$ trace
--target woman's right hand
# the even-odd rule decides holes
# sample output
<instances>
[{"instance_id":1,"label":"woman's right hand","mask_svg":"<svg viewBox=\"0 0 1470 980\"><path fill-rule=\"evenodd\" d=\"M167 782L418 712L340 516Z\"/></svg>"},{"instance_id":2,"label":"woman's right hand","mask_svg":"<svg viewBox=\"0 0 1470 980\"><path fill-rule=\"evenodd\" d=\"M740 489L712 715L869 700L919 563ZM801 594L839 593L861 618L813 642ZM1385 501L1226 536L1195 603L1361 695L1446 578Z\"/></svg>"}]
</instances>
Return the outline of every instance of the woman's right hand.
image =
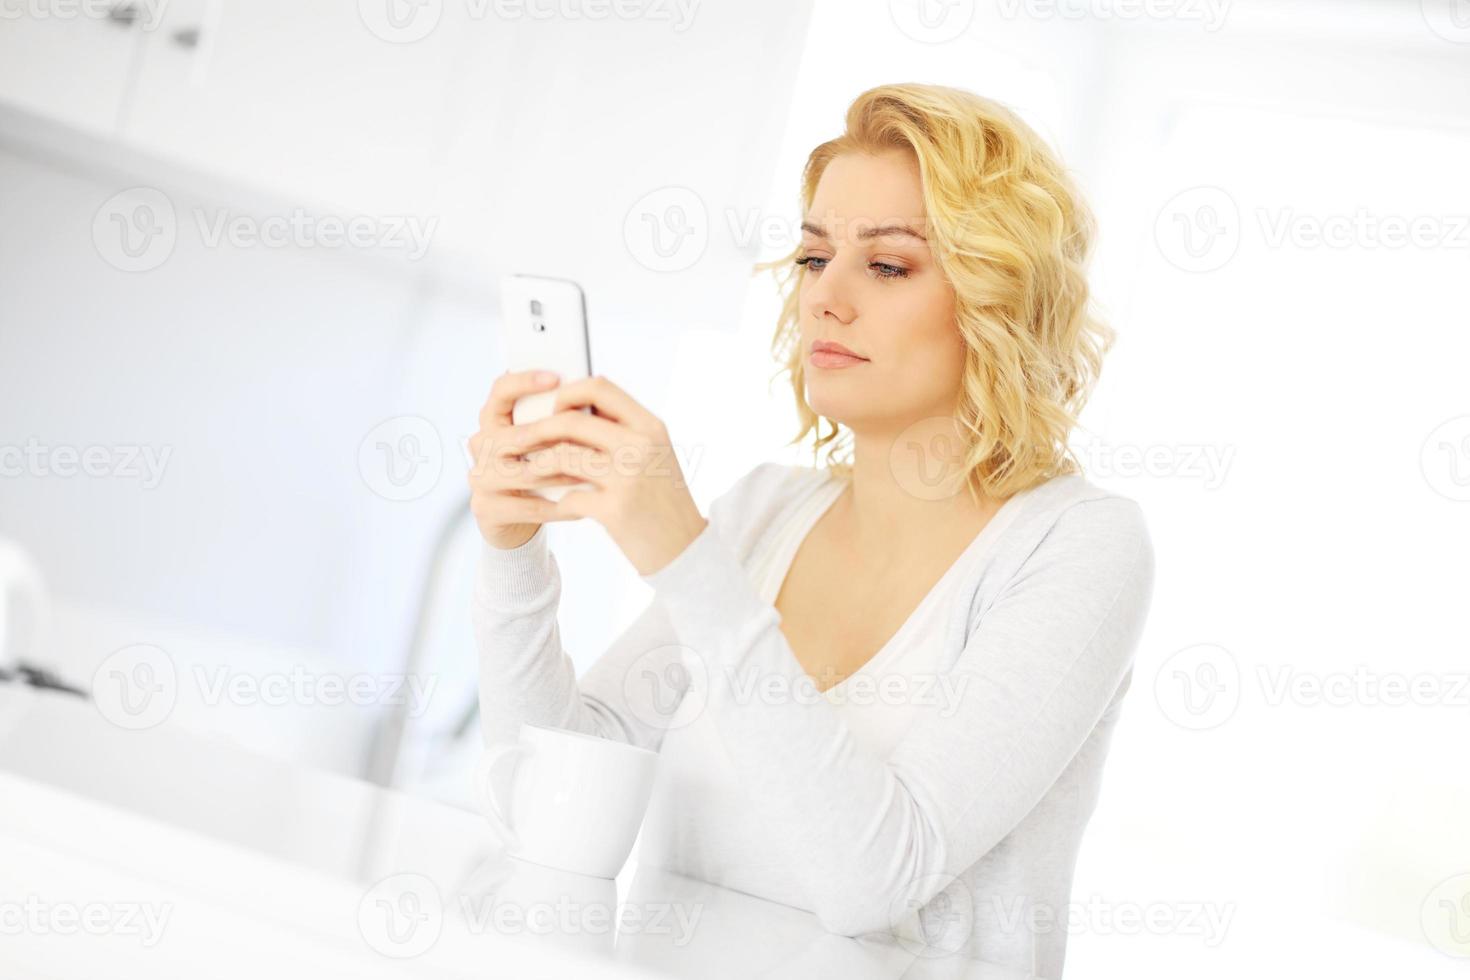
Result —
<instances>
[{"instance_id":1,"label":"woman's right hand","mask_svg":"<svg viewBox=\"0 0 1470 980\"><path fill-rule=\"evenodd\" d=\"M494 383L479 416L479 429L468 443L472 461L468 477L471 493L471 508L483 537L495 548L511 549L527 543L545 521L564 519L556 514L556 503L526 492L530 489L583 482L576 477L546 473L546 467L535 468L527 457L504 452L503 437L513 424L512 409L518 398L556 387L561 381L553 376L548 382L537 382L539 371L503 373ZM548 451L543 449L526 456L535 456Z\"/></svg>"}]
</instances>

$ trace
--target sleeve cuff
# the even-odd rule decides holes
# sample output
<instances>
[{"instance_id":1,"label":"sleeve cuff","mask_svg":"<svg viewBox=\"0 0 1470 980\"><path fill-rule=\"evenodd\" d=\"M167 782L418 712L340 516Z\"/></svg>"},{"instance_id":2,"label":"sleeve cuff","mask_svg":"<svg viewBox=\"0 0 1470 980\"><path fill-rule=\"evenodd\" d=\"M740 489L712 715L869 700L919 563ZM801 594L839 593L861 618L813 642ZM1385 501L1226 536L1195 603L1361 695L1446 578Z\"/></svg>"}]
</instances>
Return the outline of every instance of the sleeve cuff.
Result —
<instances>
[{"instance_id":1,"label":"sleeve cuff","mask_svg":"<svg viewBox=\"0 0 1470 980\"><path fill-rule=\"evenodd\" d=\"M477 599L490 607L502 609L518 609L532 603L543 594L555 576L554 559L548 546L546 530L544 524L523 545L510 549L497 548L482 539L476 585Z\"/></svg>"}]
</instances>

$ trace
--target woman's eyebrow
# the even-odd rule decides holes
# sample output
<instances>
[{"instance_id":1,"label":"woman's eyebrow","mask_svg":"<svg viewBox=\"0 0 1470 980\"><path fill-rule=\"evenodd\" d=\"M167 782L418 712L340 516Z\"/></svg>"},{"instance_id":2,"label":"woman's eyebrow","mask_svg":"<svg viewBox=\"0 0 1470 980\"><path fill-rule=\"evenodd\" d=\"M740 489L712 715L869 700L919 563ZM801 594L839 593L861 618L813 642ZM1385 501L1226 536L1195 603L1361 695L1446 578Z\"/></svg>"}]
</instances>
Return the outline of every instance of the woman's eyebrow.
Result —
<instances>
[{"instance_id":1,"label":"woman's eyebrow","mask_svg":"<svg viewBox=\"0 0 1470 980\"><path fill-rule=\"evenodd\" d=\"M907 235L927 244L927 239L917 231L907 225L891 224L869 229L860 229L857 233L857 239L864 241L886 235ZM825 239L829 238L828 234L821 226L809 221L802 221L801 230Z\"/></svg>"}]
</instances>

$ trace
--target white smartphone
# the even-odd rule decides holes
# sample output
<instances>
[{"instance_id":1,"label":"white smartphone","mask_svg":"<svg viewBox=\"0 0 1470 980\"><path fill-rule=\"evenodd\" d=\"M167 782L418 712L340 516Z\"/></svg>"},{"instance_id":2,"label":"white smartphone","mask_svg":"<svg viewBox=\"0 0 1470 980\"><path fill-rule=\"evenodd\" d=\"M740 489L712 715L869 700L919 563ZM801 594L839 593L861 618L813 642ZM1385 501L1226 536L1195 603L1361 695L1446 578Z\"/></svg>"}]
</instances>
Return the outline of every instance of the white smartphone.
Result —
<instances>
[{"instance_id":1,"label":"white smartphone","mask_svg":"<svg viewBox=\"0 0 1470 980\"><path fill-rule=\"evenodd\" d=\"M512 274L501 279L502 347L509 371L548 370L556 372L563 383L591 376L590 343L584 291L575 281L525 274ZM512 408L512 422L518 425L532 422L552 415L555 388L519 398ZM590 488L591 484L580 483L536 489L530 492L556 502L571 489ZM577 409L590 414L590 405Z\"/></svg>"}]
</instances>

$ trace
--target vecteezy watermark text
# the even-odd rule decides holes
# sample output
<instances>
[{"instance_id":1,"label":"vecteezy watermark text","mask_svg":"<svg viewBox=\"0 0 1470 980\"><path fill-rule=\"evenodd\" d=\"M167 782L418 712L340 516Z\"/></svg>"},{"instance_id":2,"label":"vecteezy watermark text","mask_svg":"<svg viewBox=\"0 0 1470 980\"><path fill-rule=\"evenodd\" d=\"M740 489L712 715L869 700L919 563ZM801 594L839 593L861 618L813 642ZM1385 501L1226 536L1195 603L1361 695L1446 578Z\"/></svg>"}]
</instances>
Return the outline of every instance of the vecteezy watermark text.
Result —
<instances>
[{"instance_id":1,"label":"vecteezy watermark text","mask_svg":"<svg viewBox=\"0 0 1470 980\"><path fill-rule=\"evenodd\" d=\"M1047 903L1033 903L1020 896L1005 898L996 896L989 899L994 920L1004 933L1048 934L1064 930L1067 934L1182 936L1198 937L1207 948L1222 944L1236 910L1235 903L1190 900L1126 901L1110 901L1095 895L1084 901L1070 901L1060 908Z\"/></svg>"},{"instance_id":2,"label":"vecteezy watermark text","mask_svg":"<svg viewBox=\"0 0 1470 980\"><path fill-rule=\"evenodd\" d=\"M1037 20L1170 21L1200 24L1206 32L1212 33L1224 26L1233 0L998 0L997 7L1002 18L1014 20L1023 17Z\"/></svg>"},{"instance_id":3,"label":"vecteezy watermark text","mask_svg":"<svg viewBox=\"0 0 1470 980\"><path fill-rule=\"evenodd\" d=\"M119 902L47 902L34 894L21 899L0 900L0 936L47 935L68 936L77 935L138 937L142 946L150 949L159 942L173 910L173 903Z\"/></svg>"},{"instance_id":4,"label":"vecteezy watermark text","mask_svg":"<svg viewBox=\"0 0 1470 980\"><path fill-rule=\"evenodd\" d=\"M669 944L678 948L689 944L703 911L703 905L668 902L630 903L581 902L563 894L550 901L523 902L489 897L460 895L457 904L470 932L474 934L486 933L543 935L606 934L616 930L619 935L639 934L669 936Z\"/></svg>"},{"instance_id":5,"label":"vecteezy watermark text","mask_svg":"<svg viewBox=\"0 0 1470 980\"><path fill-rule=\"evenodd\" d=\"M439 224L438 216L322 213L295 206L280 213L259 214L223 208L194 207L181 215L169 196L157 188L142 186L123 190L104 201L93 217L92 240L99 255L111 266L125 272L147 272L162 266L174 253L182 229L193 228L204 248L282 248L372 251L404 254L409 261L418 261L427 254Z\"/></svg>"},{"instance_id":6,"label":"vecteezy watermark text","mask_svg":"<svg viewBox=\"0 0 1470 980\"><path fill-rule=\"evenodd\" d=\"M444 20L446 4L460 3L452 20L458 24L463 19L478 21L490 19L501 21L580 21L599 22L608 20L670 23L673 33L683 33L691 26L702 0L358 0L359 18L370 33L389 43L406 44L420 41L434 33Z\"/></svg>"},{"instance_id":7,"label":"vecteezy watermark text","mask_svg":"<svg viewBox=\"0 0 1470 980\"><path fill-rule=\"evenodd\" d=\"M610 882L604 899L576 897L564 894L527 901L503 891L513 872L510 866L502 868L494 890L487 894L442 894L433 880L417 873L398 873L381 879L362 895L358 912L358 928L366 944L378 953L395 959L419 956L433 946L450 923L470 936L487 934L547 936L627 936L637 934L666 937L669 946L680 947L690 944L703 912L703 903L618 901Z\"/></svg>"},{"instance_id":8,"label":"vecteezy watermark text","mask_svg":"<svg viewBox=\"0 0 1470 980\"><path fill-rule=\"evenodd\" d=\"M352 706L365 707L388 705L406 705L410 717L419 717L427 708L438 680L437 676L396 673L359 673L348 675L310 671L298 664L287 670L261 673L235 671L227 666L206 667L194 664L193 672L204 702L212 706L225 702L236 705L262 705L276 707L289 705Z\"/></svg>"},{"instance_id":9,"label":"vecteezy watermark text","mask_svg":"<svg viewBox=\"0 0 1470 980\"><path fill-rule=\"evenodd\" d=\"M160 484L174 447L124 444L114 445L47 445L32 437L24 445L0 444L0 477L69 478L80 476L97 479L138 479L143 489L152 490Z\"/></svg>"},{"instance_id":10,"label":"vecteezy watermark text","mask_svg":"<svg viewBox=\"0 0 1470 980\"><path fill-rule=\"evenodd\" d=\"M110 20L123 25L135 26L144 31L152 31L161 24L171 0L129 0L125 4L114 0L0 0L0 20L72 21L77 20Z\"/></svg>"},{"instance_id":11,"label":"vecteezy watermark text","mask_svg":"<svg viewBox=\"0 0 1470 980\"><path fill-rule=\"evenodd\" d=\"M118 727L133 731L152 728L169 719L189 678L199 701L211 707L227 704L239 707L360 707L405 706L410 717L419 717L427 711L438 682L438 675L385 672L360 672L345 674L327 670L313 670L298 663L280 670L240 671L225 665L192 664L190 671L182 671L167 652L150 644L135 644L113 652L96 667L92 683L93 703L100 714Z\"/></svg>"},{"instance_id":12,"label":"vecteezy watermark text","mask_svg":"<svg viewBox=\"0 0 1470 980\"><path fill-rule=\"evenodd\" d=\"M1174 652L1159 666L1154 679L1155 699L1166 718L1181 727L1198 732L1219 727L1233 717L1248 694L1267 709L1297 708L1354 709L1416 708L1470 709L1470 671L1381 671L1364 664L1326 670L1287 663L1257 663L1252 671L1245 670L1233 652L1215 643L1199 643Z\"/></svg>"}]
</instances>

